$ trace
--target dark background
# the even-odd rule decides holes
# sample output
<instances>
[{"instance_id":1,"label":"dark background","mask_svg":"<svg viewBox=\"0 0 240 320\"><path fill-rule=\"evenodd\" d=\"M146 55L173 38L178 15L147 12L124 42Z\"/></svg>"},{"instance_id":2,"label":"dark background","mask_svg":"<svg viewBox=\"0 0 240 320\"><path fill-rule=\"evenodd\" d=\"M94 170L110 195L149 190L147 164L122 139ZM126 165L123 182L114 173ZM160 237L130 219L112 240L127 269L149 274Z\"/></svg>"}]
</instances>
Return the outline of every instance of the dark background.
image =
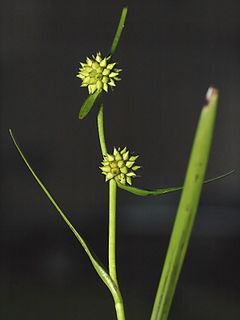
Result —
<instances>
[{"instance_id":1,"label":"dark background","mask_svg":"<svg viewBox=\"0 0 240 320\"><path fill-rule=\"evenodd\" d=\"M1 17L1 187L0 320L97 319L115 319L112 297L96 275L85 254L29 173L14 148L7 130L12 128L31 163L75 225L106 264L107 258L107 187L98 168L101 159L96 130L96 110L92 111L88 118L82 121L77 120L79 109L87 95L86 89L80 88L80 81L75 76L78 70L78 63L97 51L107 54L125 1L79 1L1 0ZM170 316L170 320L193 319L240 319L239 268L240 220L239 175L240 153L240 86L240 0L216 1L212 0L196 1L135 1L129 1L129 12L124 32L115 58L123 69L122 78L113 94L106 95L105 122L108 146L127 146L141 156L138 161L142 166L141 179L135 180L135 186L146 187L174 186L182 184L198 116L209 84L216 85L220 91L219 110L207 177L212 177L235 168L237 172L224 180L205 186L193 233ZM127 319L149 319L153 301L179 198L178 194L142 199L119 190L118 197L118 260L119 278L125 302Z\"/></svg>"}]
</instances>

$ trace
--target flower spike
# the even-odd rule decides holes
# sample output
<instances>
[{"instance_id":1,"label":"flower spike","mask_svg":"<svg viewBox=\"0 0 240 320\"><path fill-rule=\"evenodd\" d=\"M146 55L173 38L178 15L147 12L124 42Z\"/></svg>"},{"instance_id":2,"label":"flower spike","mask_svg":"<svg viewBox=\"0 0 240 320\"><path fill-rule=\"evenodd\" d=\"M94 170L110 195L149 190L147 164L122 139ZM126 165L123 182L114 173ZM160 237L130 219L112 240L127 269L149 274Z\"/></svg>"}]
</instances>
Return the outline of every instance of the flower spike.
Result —
<instances>
[{"instance_id":1,"label":"flower spike","mask_svg":"<svg viewBox=\"0 0 240 320\"><path fill-rule=\"evenodd\" d=\"M105 176L105 181L109 181L111 179L115 179L117 183L120 183L124 185L127 183L127 184L132 185L132 178L136 177L136 174L137 173L133 172L142 167L135 165L135 161L138 156L130 156L128 151L126 147L125 148L121 150L120 148L114 148L113 154L107 154L104 158L102 165L104 166L100 167L100 168Z\"/></svg>"},{"instance_id":2,"label":"flower spike","mask_svg":"<svg viewBox=\"0 0 240 320\"><path fill-rule=\"evenodd\" d=\"M120 80L119 73L123 70L114 68L117 63L108 63L108 61L112 57L110 56L103 58L102 57L99 51L96 56L92 55L92 58L87 58L85 63L80 62L81 67L79 68L79 72L76 76L82 80L81 87L88 87L89 94L93 94L96 90L100 92L103 90L107 93L110 86L112 88L116 86L115 82Z\"/></svg>"}]
</instances>

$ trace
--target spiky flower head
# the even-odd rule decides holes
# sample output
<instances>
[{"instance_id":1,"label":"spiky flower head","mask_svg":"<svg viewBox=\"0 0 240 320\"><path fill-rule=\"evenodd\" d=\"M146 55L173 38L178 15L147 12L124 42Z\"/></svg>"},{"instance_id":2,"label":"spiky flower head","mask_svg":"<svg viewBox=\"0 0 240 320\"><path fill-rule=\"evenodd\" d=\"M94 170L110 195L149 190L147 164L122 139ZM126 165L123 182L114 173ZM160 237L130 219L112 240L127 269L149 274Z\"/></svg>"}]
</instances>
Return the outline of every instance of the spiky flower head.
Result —
<instances>
[{"instance_id":1,"label":"spiky flower head","mask_svg":"<svg viewBox=\"0 0 240 320\"><path fill-rule=\"evenodd\" d=\"M96 56L92 55L92 59L87 57L86 63L80 63L81 67L79 68L79 72L77 75L82 81L81 87L88 87L89 94L93 94L96 90L108 92L108 88L111 87L111 88L116 86L115 81L120 81L119 74L122 70L115 68L116 63L109 63L111 56L103 58L102 57L99 51Z\"/></svg>"},{"instance_id":2,"label":"spiky flower head","mask_svg":"<svg viewBox=\"0 0 240 320\"><path fill-rule=\"evenodd\" d=\"M104 166L100 167L100 168L105 176L105 181L107 181L111 179L115 179L117 183L118 182L125 185L126 183L130 185L132 184L132 178L137 176L136 175L135 171L141 167L135 164L136 159L140 156L136 155L136 156L130 154L126 147L125 148L121 150L120 148L116 149L115 147L113 153L114 154L107 154L104 158L102 165Z\"/></svg>"}]
</instances>

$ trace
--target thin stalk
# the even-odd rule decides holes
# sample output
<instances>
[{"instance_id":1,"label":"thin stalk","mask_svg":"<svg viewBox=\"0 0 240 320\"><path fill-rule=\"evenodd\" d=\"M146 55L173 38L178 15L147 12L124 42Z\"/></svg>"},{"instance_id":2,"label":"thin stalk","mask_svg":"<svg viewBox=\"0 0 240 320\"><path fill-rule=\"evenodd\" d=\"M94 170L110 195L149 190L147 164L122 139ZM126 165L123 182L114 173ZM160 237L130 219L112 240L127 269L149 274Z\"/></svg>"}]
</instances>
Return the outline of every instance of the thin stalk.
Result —
<instances>
[{"instance_id":1,"label":"thin stalk","mask_svg":"<svg viewBox=\"0 0 240 320\"><path fill-rule=\"evenodd\" d=\"M110 277L113 281L117 289L117 295L113 294L114 301L117 318L119 320L125 320L124 306L123 303L122 298L117 279L116 264L116 203L117 185L115 180L110 180L109 185L109 246L108 250L109 260L109 273ZM102 103L99 110L97 118L98 132L99 139L101 150L103 156L107 154L107 149L105 140L104 129L104 120L103 107L103 103Z\"/></svg>"},{"instance_id":2,"label":"thin stalk","mask_svg":"<svg viewBox=\"0 0 240 320\"><path fill-rule=\"evenodd\" d=\"M107 154L107 149L105 140L104 129L103 111L103 103L102 103L99 110L97 118L98 132L100 145L102 154L105 155Z\"/></svg>"},{"instance_id":3,"label":"thin stalk","mask_svg":"<svg viewBox=\"0 0 240 320\"><path fill-rule=\"evenodd\" d=\"M119 289L117 277L116 262L116 205L117 185L115 181L116 180L111 179L109 183L109 252L109 274L112 279L115 283ZM118 320L125 320L124 308L123 303L122 301L118 301L117 304L115 300L115 306L117 317Z\"/></svg>"},{"instance_id":4,"label":"thin stalk","mask_svg":"<svg viewBox=\"0 0 240 320\"><path fill-rule=\"evenodd\" d=\"M118 320L125 320L125 316L123 303L122 301L117 303L116 302L115 306L117 317Z\"/></svg>"},{"instance_id":5,"label":"thin stalk","mask_svg":"<svg viewBox=\"0 0 240 320\"><path fill-rule=\"evenodd\" d=\"M109 256L109 271L110 277L114 280L116 284L118 283L117 279L116 262L116 201L117 189L117 185L114 179L111 179L109 183L109 252L108 250Z\"/></svg>"}]
</instances>

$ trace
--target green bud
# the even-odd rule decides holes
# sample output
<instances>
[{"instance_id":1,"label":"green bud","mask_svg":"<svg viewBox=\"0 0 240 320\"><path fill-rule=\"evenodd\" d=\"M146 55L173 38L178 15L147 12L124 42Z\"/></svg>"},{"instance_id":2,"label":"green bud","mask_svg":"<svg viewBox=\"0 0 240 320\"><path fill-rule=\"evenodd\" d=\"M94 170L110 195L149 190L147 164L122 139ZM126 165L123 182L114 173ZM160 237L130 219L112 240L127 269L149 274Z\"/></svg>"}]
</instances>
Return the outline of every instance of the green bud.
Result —
<instances>
[{"instance_id":1,"label":"green bud","mask_svg":"<svg viewBox=\"0 0 240 320\"><path fill-rule=\"evenodd\" d=\"M105 83L103 83L103 88L105 92L108 92L108 85Z\"/></svg>"},{"instance_id":2,"label":"green bud","mask_svg":"<svg viewBox=\"0 0 240 320\"><path fill-rule=\"evenodd\" d=\"M115 175L111 172L110 172L106 174L105 181L107 181L113 178L114 176Z\"/></svg>"},{"instance_id":3,"label":"green bud","mask_svg":"<svg viewBox=\"0 0 240 320\"><path fill-rule=\"evenodd\" d=\"M125 167L121 167L120 169L121 173L126 174L128 173L128 168L124 166Z\"/></svg>"},{"instance_id":4,"label":"green bud","mask_svg":"<svg viewBox=\"0 0 240 320\"><path fill-rule=\"evenodd\" d=\"M117 76L119 74L116 72L111 72L109 75L109 77L113 78Z\"/></svg>"},{"instance_id":5,"label":"green bud","mask_svg":"<svg viewBox=\"0 0 240 320\"><path fill-rule=\"evenodd\" d=\"M107 156L107 160L111 162L115 160L115 159L114 155L112 155L108 154Z\"/></svg>"},{"instance_id":6,"label":"green bud","mask_svg":"<svg viewBox=\"0 0 240 320\"><path fill-rule=\"evenodd\" d=\"M97 69L99 66L98 62L96 61L92 63L92 67L93 69Z\"/></svg>"},{"instance_id":7,"label":"green bud","mask_svg":"<svg viewBox=\"0 0 240 320\"><path fill-rule=\"evenodd\" d=\"M116 162L117 161L122 160L122 157L118 150L115 148L114 149L114 153L113 153L115 157Z\"/></svg>"},{"instance_id":8,"label":"green bud","mask_svg":"<svg viewBox=\"0 0 240 320\"><path fill-rule=\"evenodd\" d=\"M107 69L112 70L116 63L111 63L113 64L108 64L107 67Z\"/></svg>"},{"instance_id":9,"label":"green bud","mask_svg":"<svg viewBox=\"0 0 240 320\"><path fill-rule=\"evenodd\" d=\"M103 85L101 81L99 80L98 80L96 85L98 90L100 90L101 89Z\"/></svg>"},{"instance_id":10,"label":"green bud","mask_svg":"<svg viewBox=\"0 0 240 320\"><path fill-rule=\"evenodd\" d=\"M126 179L128 184L131 185L132 185L131 177L127 176L127 178Z\"/></svg>"},{"instance_id":11,"label":"green bud","mask_svg":"<svg viewBox=\"0 0 240 320\"><path fill-rule=\"evenodd\" d=\"M129 177L135 177L136 175L133 171L132 172L128 172L126 175Z\"/></svg>"},{"instance_id":12,"label":"green bud","mask_svg":"<svg viewBox=\"0 0 240 320\"><path fill-rule=\"evenodd\" d=\"M118 165L116 161L114 161L110 163L110 167L113 168L119 167L118 166Z\"/></svg>"},{"instance_id":13,"label":"green bud","mask_svg":"<svg viewBox=\"0 0 240 320\"><path fill-rule=\"evenodd\" d=\"M116 86L114 81L111 79L109 83L110 86L114 86L115 87Z\"/></svg>"},{"instance_id":14,"label":"green bud","mask_svg":"<svg viewBox=\"0 0 240 320\"><path fill-rule=\"evenodd\" d=\"M106 69L104 69L102 73L105 77L106 76L110 74L110 70Z\"/></svg>"},{"instance_id":15,"label":"green bud","mask_svg":"<svg viewBox=\"0 0 240 320\"><path fill-rule=\"evenodd\" d=\"M108 77L107 76L103 76L102 81L104 83L108 83Z\"/></svg>"},{"instance_id":16,"label":"green bud","mask_svg":"<svg viewBox=\"0 0 240 320\"><path fill-rule=\"evenodd\" d=\"M134 162L135 161L127 161L126 163L126 167L131 168L133 166Z\"/></svg>"},{"instance_id":17,"label":"green bud","mask_svg":"<svg viewBox=\"0 0 240 320\"><path fill-rule=\"evenodd\" d=\"M125 153L127 149L126 146L124 149L120 151L121 154Z\"/></svg>"},{"instance_id":18,"label":"green bud","mask_svg":"<svg viewBox=\"0 0 240 320\"><path fill-rule=\"evenodd\" d=\"M99 168L101 169L101 170L105 172L110 172L111 171L111 167L109 166L104 166Z\"/></svg>"},{"instance_id":19,"label":"green bud","mask_svg":"<svg viewBox=\"0 0 240 320\"><path fill-rule=\"evenodd\" d=\"M141 166L133 166L132 169L133 170L135 171L141 168Z\"/></svg>"},{"instance_id":20,"label":"green bud","mask_svg":"<svg viewBox=\"0 0 240 320\"><path fill-rule=\"evenodd\" d=\"M91 67L93 62L90 58L87 58L86 63L87 61L87 65Z\"/></svg>"},{"instance_id":21,"label":"green bud","mask_svg":"<svg viewBox=\"0 0 240 320\"><path fill-rule=\"evenodd\" d=\"M119 168L123 167L125 163L125 162L121 160L117 162L119 163L118 164Z\"/></svg>"},{"instance_id":22,"label":"green bud","mask_svg":"<svg viewBox=\"0 0 240 320\"><path fill-rule=\"evenodd\" d=\"M138 156L132 156L128 159L131 161L134 161L140 156L136 155Z\"/></svg>"},{"instance_id":23,"label":"green bud","mask_svg":"<svg viewBox=\"0 0 240 320\"><path fill-rule=\"evenodd\" d=\"M100 66L105 68L107 65L107 61L105 57L100 63Z\"/></svg>"},{"instance_id":24,"label":"green bud","mask_svg":"<svg viewBox=\"0 0 240 320\"><path fill-rule=\"evenodd\" d=\"M93 84L92 84L88 86L89 93L92 94L94 93L97 87L97 85Z\"/></svg>"},{"instance_id":25,"label":"green bud","mask_svg":"<svg viewBox=\"0 0 240 320\"><path fill-rule=\"evenodd\" d=\"M100 53L99 53L97 53L96 60L99 64L102 60L101 55Z\"/></svg>"},{"instance_id":26,"label":"green bud","mask_svg":"<svg viewBox=\"0 0 240 320\"><path fill-rule=\"evenodd\" d=\"M129 151L128 151L124 153L123 156L123 160L126 160L124 161L128 160L129 156Z\"/></svg>"}]
</instances>

